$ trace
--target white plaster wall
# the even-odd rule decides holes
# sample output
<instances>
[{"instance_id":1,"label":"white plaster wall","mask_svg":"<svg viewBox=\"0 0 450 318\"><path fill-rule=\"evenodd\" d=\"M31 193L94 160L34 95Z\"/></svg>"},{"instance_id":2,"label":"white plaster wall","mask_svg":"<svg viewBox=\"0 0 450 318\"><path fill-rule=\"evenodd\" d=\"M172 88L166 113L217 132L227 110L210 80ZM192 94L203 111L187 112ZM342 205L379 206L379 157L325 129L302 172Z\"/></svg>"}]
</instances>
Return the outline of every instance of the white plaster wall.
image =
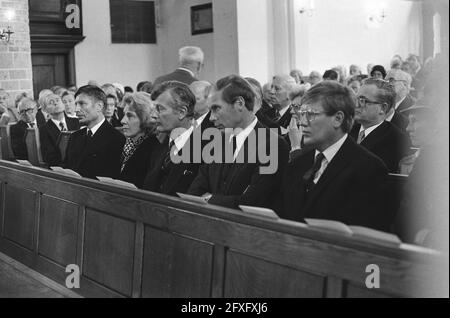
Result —
<instances>
[{"instance_id":1,"label":"white plaster wall","mask_svg":"<svg viewBox=\"0 0 450 318\"><path fill-rule=\"evenodd\" d=\"M379 0L314 0L316 11L311 18L298 12L301 7L309 5L311 0L293 0L295 9L293 13L295 18L296 32L296 65L306 73L315 70L322 72L337 65L344 65L359 64L365 70L368 63L380 64L388 66L393 55L398 54L405 57L410 53L420 54L421 50L420 44L421 24L421 6L419 2L396 0L383 1ZM384 5L387 17L379 28L368 28L366 23L368 14L380 5Z\"/></svg>"},{"instance_id":2,"label":"white plaster wall","mask_svg":"<svg viewBox=\"0 0 450 318\"><path fill-rule=\"evenodd\" d=\"M78 86L84 85L90 80L96 80L99 84L117 82L135 87L137 83L143 80L151 80L157 75L161 73L163 69L161 61L163 52L159 44L111 44L110 17L109 0L82 0L83 18L83 31L86 38L80 43L75 48L76 78ZM161 31L157 30L157 41L160 41L161 35Z\"/></svg>"}]
</instances>

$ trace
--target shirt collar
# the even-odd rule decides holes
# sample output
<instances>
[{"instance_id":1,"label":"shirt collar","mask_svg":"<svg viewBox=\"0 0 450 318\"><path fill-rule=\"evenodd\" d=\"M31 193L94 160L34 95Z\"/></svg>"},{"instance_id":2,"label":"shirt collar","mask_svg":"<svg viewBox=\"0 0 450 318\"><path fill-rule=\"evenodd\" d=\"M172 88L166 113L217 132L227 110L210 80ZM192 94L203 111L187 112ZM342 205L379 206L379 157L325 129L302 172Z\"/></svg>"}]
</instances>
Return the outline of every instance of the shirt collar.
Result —
<instances>
[{"instance_id":1,"label":"shirt collar","mask_svg":"<svg viewBox=\"0 0 450 318\"><path fill-rule=\"evenodd\" d=\"M328 163L331 162L331 161L340 149L346 140L348 136L348 134L345 134L342 138L322 152ZM316 150L316 155L315 153L316 157L320 152Z\"/></svg>"},{"instance_id":2,"label":"shirt collar","mask_svg":"<svg viewBox=\"0 0 450 318\"><path fill-rule=\"evenodd\" d=\"M92 136L96 135L95 134L105 121L105 118L103 118L103 120L91 128L90 129L92 133ZM89 131L89 128L88 129Z\"/></svg>"},{"instance_id":3,"label":"shirt collar","mask_svg":"<svg viewBox=\"0 0 450 318\"><path fill-rule=\"evenodd\" d=\"M183 67L180 67L177 69L182 70L187 72L193 77L195 77L195 75L192 71L188 69Z\"/></svg>"},{"instance_id":4,"label":"shirt collar","mask_svg":"<svg viewBox=\"0 0 450 318\"><path fill-rule=\"evenodd\" d=\"M365 138L373 131L381 125L384 121L383 121L378 124L370 127L366 129L365 130L361 124L360 131L358 132L364 131Z\"/></svg>"},{"instance_id":5,"label":"shirt collar","mask_svg":"<svg viewBox=\"0 0 450 318\"><path fill-rule=\"evenodd\" d=\"M290 108L289 104L288 106L287 106L281 110L279 111L280 117L281 118Z\"/></svg>"},{"instance_id":6,"label":"shirt collar","mask_svg":"<svg viewBox=\"0 0 450 318\"><path fill-rule=\"evenodd\" d=\"M402 102L406 99L406 95L405 97L401 99L401 100L397 102L395 106L395 110L397 110L397 109Z\"/></svg>"},{"instance_id":7,"label":"shirt collar","mask_svg":"<svg viewBox=\"0 0 450 318\"><path fill-rule=\"evenodd\" d=\"M199 117L196 121L196 125L199 126L201 125L203 121L206 117L208 113L207 111L205 114Z\"/></svg>"},{"instance_id":8,"label":"shirt collar","mask_svg":"<svg viewBox=\"0 0 450 318\"><path fill-rule=\"evenodd\" d=\"M189 129L186 130L173 140L170 137L169 142L169 143L173 141L177 150L175 153L178 153L184 146L188 140L190 136L193 131L194 127L190 125Z\"/></svg>"},{"instance_id":9,"label":"shirt collar","mask_svg":"<svg viewBox=\"0 0 450 318\"><path fill-rule=\"evenodd\" d=\"M51 118L51 120L59 129L59 124L62 122L63 123L65 127L67 127L66 122L64 117L63 116L62 120L58 120Z\"/></svg>"},{"instance_id":10,"label":"shirt collar","mask_svg":"<svg viewBox=\"0 0 450 318\"><path fill-rule=\"evenodd\" d=\"M234 154L235 159L236 158L245 141L250 134L254 129L258 121L256 117L255 117L253 121L244 129L239 131L236 135L236 150ZM230 137L230 142L233 135L234 137L233 133Z\"/></svg>"}]
</instances>

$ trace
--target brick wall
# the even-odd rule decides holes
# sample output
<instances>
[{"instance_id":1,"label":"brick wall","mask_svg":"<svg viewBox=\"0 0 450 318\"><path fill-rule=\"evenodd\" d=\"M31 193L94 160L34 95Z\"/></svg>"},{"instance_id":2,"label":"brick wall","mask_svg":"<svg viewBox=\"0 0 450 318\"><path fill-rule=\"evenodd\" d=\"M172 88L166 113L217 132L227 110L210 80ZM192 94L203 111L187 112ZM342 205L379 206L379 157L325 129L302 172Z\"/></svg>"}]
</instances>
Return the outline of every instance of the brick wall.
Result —
<instances>
[{"instance_id":1,"label":"brick wall","mask_svg":"<svg viewBox=\"0 0 450 318\"><path fill-rule=\"evenodd\" d=\"M4 44L2 40L0 43L0 87L8 91L10 96L14 97L19 93L26 92L32 96L32 71L30 41L29 19L28 10L28 0L0 0L0 29L6 29L9 23L11 30L16 33L11 35L11 39L8 44ZM6 22L5 13L9 10L14 10L15 16L11 23Z\"/></svg>"}]
</instances>

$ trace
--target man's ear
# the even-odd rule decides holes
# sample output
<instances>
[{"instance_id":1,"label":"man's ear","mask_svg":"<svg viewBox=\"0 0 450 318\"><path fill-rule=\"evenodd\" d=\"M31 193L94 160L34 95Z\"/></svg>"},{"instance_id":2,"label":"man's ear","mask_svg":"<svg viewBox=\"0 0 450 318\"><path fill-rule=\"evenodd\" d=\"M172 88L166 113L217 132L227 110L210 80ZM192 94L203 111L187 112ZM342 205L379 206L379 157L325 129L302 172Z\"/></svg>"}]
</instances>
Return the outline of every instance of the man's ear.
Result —
<instances>
[{"instance_id":1,"label":"man's ear","mask_svg":"<svg viewBox=\"0 0 450 318\"><path fill-rule=\"evenodd\" d=\"M242 98L244 97L238 96L235 101L234 104L235 109L239 111L242 111L245 107L245 100Z\"/></svg>"},{"instance_id":2,"label":"man's ear","mask_svg":"<svg viewBox=\"0 0 450 318\"><path fill-rule=\"evenodd\" d=\"M389 111L388 109L388 105L386 103L382 103L384 104L381 104L381 109L385 115L387 115Z\"/></svg>"},{"instance_id":3,"label":"man's ear","mask_svg":"<svg viewBox=\"0 0 450 318\"><path fill-rule=\"evenodd\" d=\"M334 118L335 118L334 122L334 126L337 128L341 127L342 126L345 119L345 116L343 112L342 111L338 111L335 115Z\"/></svg>"},{"instance_id":4,"label":"man's ear","mask_svg":"<svg viewBox=\"0 0 450 318\"><path fill-rule=\"evenodd\" d=\"M97 112L101 112L103 113L105 109L105 104L101 101L97 101L95 105Z\"/></svg>"},{"instance_id":5,"label":"man's ear","mask_svg":"<svg viewBox=\"0 0 450 318\"><path fill-rule=\"evenodd\" d=\"M184 119L186 116L188 112L188 110L186 106L182 106L178 108L179 115L178 117L180 121Z\"/></svg>"}]
</instances>

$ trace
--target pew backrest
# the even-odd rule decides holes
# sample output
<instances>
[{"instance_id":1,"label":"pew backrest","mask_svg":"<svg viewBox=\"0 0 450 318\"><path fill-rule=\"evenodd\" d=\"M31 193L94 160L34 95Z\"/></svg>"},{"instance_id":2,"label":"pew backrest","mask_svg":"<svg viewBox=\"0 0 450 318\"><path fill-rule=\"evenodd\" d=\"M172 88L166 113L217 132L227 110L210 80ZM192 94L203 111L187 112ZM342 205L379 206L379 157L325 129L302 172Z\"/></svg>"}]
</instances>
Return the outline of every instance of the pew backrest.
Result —
<instances>
[{"instance_id":1,"label":"pew backrest","mask_svg":"<svg viewBox=\"0 0 450 318\"><path fill-rule=\"evenodd\" d=\"M45 164L43 161L41 151L39 132L40 131L36 128L28 128L26 133L25 140L27 148L28 156L28 161L33 165L38 167L40 166L44 166Z\"/></svg>"},{"instance_id":2,"label":"pew backrest","mask_svg":"<svg viewBox=\"0 0 450 318\"><path fill-rule=\"evenodd\" d=\"M62 284L67 280L66 265L73 264L79 265L81 278L79 293L84 296L141 297L367 297L430 296L435 292L436 277L448 267L442 266L439 255L430 250L417 247L384 245L310 228L303 224L284 220L271 220L212 205L199 205L176 198L149 192L127 189L86 179L77 179L41 169L25 167L9 162L0 162L0 214L0 251ZM380 288L370 289L366 284L371 271L367 272L367 266L373 264L379 268Z\"/></svg>"},{"instance_id":3,"label":"pew backrest","mask_svg":"<svg viewBox=\"0 0 450 318\"><path fill-rule=\"evenodd\" d=\"M1 159L6 160L11 160L12 156L12 154L9 149L10 149L8 145L8 136L7 127L6 125L4 126L0 126L0 137Z\"/></svg>"},{"instance_id":4,"label":"pew backrest","mask_svg":"<svg viewBox=\"0 0 450 318\"><path fill-rule=\"evenodd\" d=\"M65 132L61 132L60 136L58 138L57 144L60 151L61 155L62 162L64 162L66 154L66 152L69 140L71 135L74 131L63 131Z\"/></svg>"}]
</instances>

